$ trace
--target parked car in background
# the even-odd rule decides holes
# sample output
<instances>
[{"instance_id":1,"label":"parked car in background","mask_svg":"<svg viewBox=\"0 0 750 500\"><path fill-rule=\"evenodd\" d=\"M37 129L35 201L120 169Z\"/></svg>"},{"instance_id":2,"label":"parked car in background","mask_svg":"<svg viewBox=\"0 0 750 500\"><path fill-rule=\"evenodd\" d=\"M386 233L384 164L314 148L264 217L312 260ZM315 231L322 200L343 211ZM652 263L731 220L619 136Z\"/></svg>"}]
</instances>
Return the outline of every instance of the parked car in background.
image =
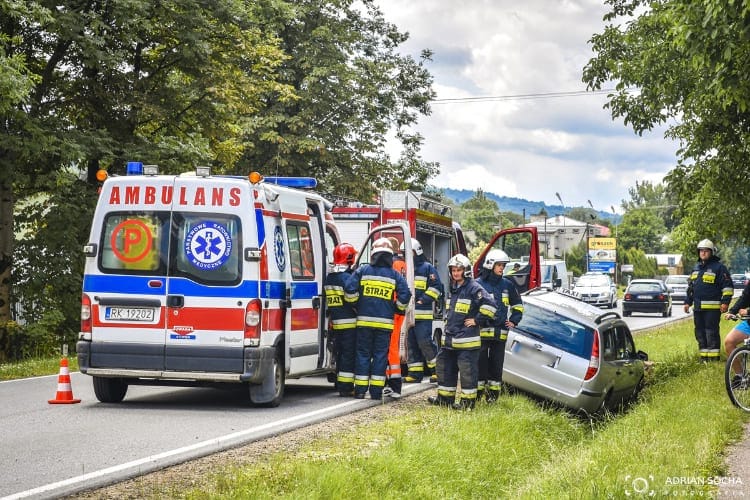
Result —
<instances>
[{"instance_id":1,"label":"parked car in background","mask_svg":"<svg viewBox=\"0 0 750 500\"><path fill-rule=\"evenodd\" d=\"M631 316L632 312L655 313L661 313L663 317L671 316L672 310L672 298L668 288L661 280L651 279L633 279L629 284L624 293L622 303L623 316Z\"/></svg>"},{"instance_id":2,"label":"parked car in background","mask_svg":"<svg viewBox=\"0 0 750 500\"><path fill-rule=\"evenodd\" d=\"M688 281L689 275L670 275L665 278L664 282L672 295L673 301L676 300L684 301L687 295Z\"/></svg>"},{"instance_id":3,"label":"parked car in background","mask_svg":"<svg viewBox=\"0 0 750 500\"><path fill-rule=\"evenodd\" d=\"M581 275L575 283L573 290L583 301L591 304L613 308L617 305L617 289L615 284L609 275L604 273L591 272Z\"/></svg>"},{"instance_id":4,"label":"parked car in background","mask_svg":"<svg viewBox=\"0 0 750 500\"><path fill-rule=\"evenodd\" d=\"M616 312L604 312L569 295L546 289L536 289L523 294L524 314L520 324L510 330L507 339L502 381L514 388L570 408L593 414L605 408L615 410L638 394L644 375L644 363L648 358L647 354L637 350L628 326Z\"/></svg>"},{"instance_id":5,"label":"parked car in background","mask_svg":"<svg viewBox=\"0 0 750 500\"><path fill-rule=\"evenodd\" d=\"M748 279L744 273L740 274L731 274L731 278L733 283L733 287L736 289L743 289L747 283Z\"/></svg>"}]
</instances>

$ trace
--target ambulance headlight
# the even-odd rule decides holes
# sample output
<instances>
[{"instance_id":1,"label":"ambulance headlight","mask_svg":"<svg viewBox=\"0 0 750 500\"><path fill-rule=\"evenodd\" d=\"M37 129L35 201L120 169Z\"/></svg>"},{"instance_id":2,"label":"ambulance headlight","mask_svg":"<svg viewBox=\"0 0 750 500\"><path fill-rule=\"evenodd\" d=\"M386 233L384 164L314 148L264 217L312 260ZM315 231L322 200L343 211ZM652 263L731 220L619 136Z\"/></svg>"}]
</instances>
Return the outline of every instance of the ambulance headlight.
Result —
<instances>
[{"instance_id":1,"label":"ambulance headlight","mask_svg":"<svg viewBox=\"0 0 750 500\"><path fill-rule=\"evenodd\" d=\"M158 165L144 165L143 170L143 174L147 176L153 176L158 175Z\"/></svg>"}]
</instances>

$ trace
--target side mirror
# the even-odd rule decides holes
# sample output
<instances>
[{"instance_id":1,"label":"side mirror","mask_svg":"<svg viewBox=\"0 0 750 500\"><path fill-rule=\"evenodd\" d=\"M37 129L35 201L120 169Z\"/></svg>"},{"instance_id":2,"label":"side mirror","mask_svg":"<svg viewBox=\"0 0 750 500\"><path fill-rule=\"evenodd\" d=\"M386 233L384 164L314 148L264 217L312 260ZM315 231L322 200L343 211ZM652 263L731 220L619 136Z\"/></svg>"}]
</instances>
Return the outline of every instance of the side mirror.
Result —
<instances>
[{"instance_id":1,"label":"side mirror","mask_svg":"<svg viewBox=\"0 0 750 500\"><path fill-rule=\"evenodd\" d=\"M645 352L644 351L638 350L636 355L637 359L639 359L643 361L648 361L648 354Z\"/></svg>"},{"instance_id":2,"label":"side mirror","mask_svg":"<svg viewBox=\"0 0 750 500\"><path fill-rule=\"evenodd\" d=\"M553 280L553 287L556 288L560 288L562 285L562 279L560 278Z\"/></svg>"}]
</instances>

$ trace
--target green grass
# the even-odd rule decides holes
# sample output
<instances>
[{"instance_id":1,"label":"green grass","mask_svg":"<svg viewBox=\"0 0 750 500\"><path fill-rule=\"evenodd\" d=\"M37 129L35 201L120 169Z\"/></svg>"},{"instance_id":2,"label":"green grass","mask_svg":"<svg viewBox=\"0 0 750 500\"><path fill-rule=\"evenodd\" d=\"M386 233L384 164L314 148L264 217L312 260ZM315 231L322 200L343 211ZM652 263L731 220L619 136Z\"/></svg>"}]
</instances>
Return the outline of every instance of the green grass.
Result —
<instances>
[{"instance_id":1,"label":"green grass","mask_svg":"<svg viewBox=\"0 0 750 500\"><path fill-rule=\"evenodd\" d=\"M59 373L61 358L37 358L21 361L22 362L0 364L0 381L38 376L55 374ZM68 356L69 371L78 371L77 357L73 356Z\"/></svg>"},{"instance_id":2,"label":"green grass","mask_svg":"<svg viewBox=\"0 0 750 500\"><path fill-rule=\"evenodd\" d=\"M481 405L473 412L463 413L417 404L410 415L356 427L333 439L315 440L292 455L286 452L273 455L259 465L223 469L199 488L188 491L171 491L168 495L189 498L286 498L319 499L342 498L374 499L386 496L394 498L624 498L645 484L658 496L708 496L717 494L710 478L725 475L724 454L727 445L740 438L747 415L732 406L723 387L723 364L702 365L697 362L697 350L690 322L685 321L636 336L637 347L648 352L653 363L641 399L625 413L590 421L533 401L521 395L504 396L497 405ZM675 484L679 480L693 484Z\"/></svg>"},{"instance_id":3,"label":"green grass","mask_svg":"<svg viewBox=\"0 0 750 500\"><path fill-rule=\"evenodd\" d=\"M160 484L157 490L139 491L139 496L150 498L290 498L301 499L458 498L626 498L645 484L657 496L717 496L710 479L727 474L724 463L727 446L742 437L742 426L750 416L732 406L724 390L723 363L704 365L697 362L697 348L690 321L683 321L636 335L636 346L649 354L651 365L641 397L627 412L591 420L533 401L522 395L504 395L496 405L480 404L473 412L459 412L428 406L421 395L408 414L359 425L332 437L310 441L293 452L278 452L247 466L216 466L214 475L204 477L194 489L184 490L184 484ZM722 322L723 335L733 326Z\"/></svg>"}]
</instances>

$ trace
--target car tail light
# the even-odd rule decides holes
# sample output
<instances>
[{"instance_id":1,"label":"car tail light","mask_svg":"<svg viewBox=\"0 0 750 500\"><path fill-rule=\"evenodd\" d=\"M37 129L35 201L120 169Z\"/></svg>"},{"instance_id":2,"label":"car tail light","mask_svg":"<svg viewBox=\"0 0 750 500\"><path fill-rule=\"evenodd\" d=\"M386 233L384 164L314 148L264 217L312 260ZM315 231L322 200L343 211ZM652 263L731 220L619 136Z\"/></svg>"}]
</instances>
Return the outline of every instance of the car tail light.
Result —
<instances>
[{"instance_id":1,"label":"car tail light","mask_svg":"<svg viewBox=\"0 0 750 500\"><path fill-rule=\"evenodd\" d=\"M599 334L598 330L594 330L594 335L592 348L589 366L584 377L584 380L589 380L594 377L597 373L599 369Z\"/></svg>"},{"instance_id":2,"label":"car tail light","mask_svg":"<svg viewBox=\"0 0 750 500\"><path fill-rule=\"evenodd\" d=\"M631 294L630 293L626 293L628 294L625 294L623 298L625 299L623 300L631 300L632 298Z\"/></svg>"},{"instance_id":3,"label":"car tail light","mask_svg":"<svg viewBox=\"0 0 750 500\"><path fill-rule=\"evenodd\" d=\"M246 307L244 337L245 341L245 345L256 346L260 345L260 340L262 313L262 307L260 299L252 299Z\"/></svg>"},{"instance_id":4,"label":"car tail light","mask_svg":"<svg viewBox=\"0 0 750 500\"><path fill-rule=\"evenodd\" d=\"M91 308L91 300L86 294L82 294L81 305L81 316L80 333L81 337L90 339L92 331Z\"/></svg>"},{"instance_id":5,"label":"car tail light","mask_svg":"<svg viewBox=\"0 0 750 500\"><path fill-rule=\"evenodd\" d=\"M664 294L659 294L658 299L661 301L667 300L666 299L665 297Z\"/></svg>"}]
</instances>

